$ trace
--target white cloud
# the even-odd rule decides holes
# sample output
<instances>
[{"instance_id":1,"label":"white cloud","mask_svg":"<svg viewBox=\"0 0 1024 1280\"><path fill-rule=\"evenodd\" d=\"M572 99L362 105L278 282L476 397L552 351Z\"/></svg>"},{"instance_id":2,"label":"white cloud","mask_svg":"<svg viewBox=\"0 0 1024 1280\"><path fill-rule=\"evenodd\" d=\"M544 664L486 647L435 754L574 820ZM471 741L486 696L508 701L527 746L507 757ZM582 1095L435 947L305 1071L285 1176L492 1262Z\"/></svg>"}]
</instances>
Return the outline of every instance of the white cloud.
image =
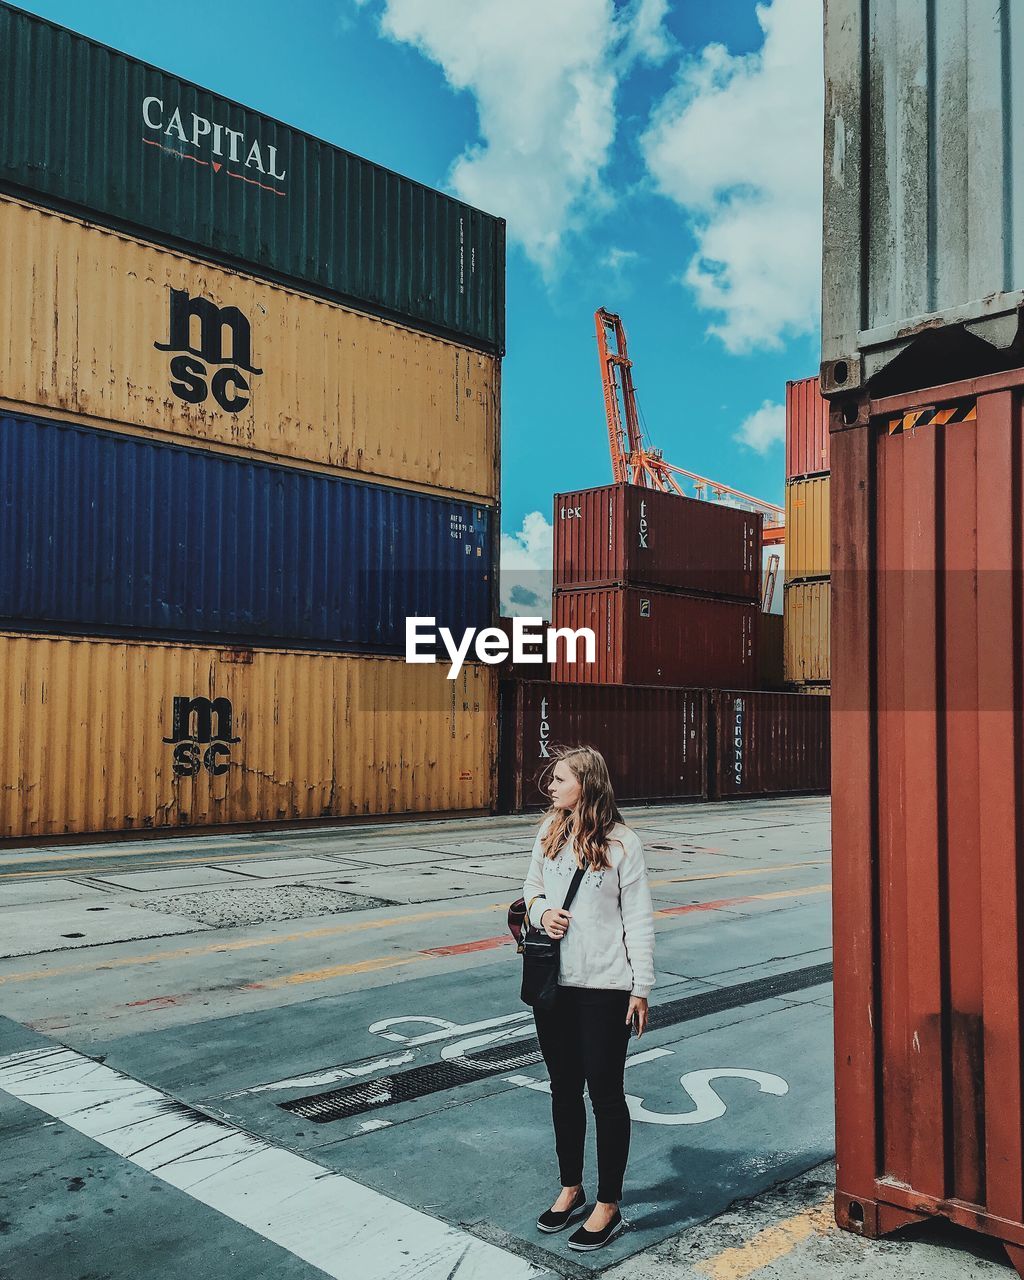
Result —
<instances>
[{"instance_id":1,"label":"white cloud","mask_svg":"<svg viewBox=\"0 0 1024 1280\"><path fill-rule=\"evenodd\" d=\"M440 66L453 89L472 92L478 107L480 141L468 146L453 164L447 181L458 196L507 219L509 233L549 278L556 272L564 238L609 201L600 181L616 132L615 96L619 81L638 60L658 62L666 57L670 46L662 25L668 0L639 0L618 14L611 0L443 0L384 0L380 28L386 36L414 47Z\"/></svg>"},{"instance_id":2,"label":"white cloud","mask_svg":"<svg viewBox=\"0 0 1024 1280\"><path fill-rule=\"evenodd\" d=\"M767 454L776 444L785 443L785 406L765 400L759 409L750 414L741 424L733 438L747 447L762 455Z\"/></svg>"},{"instance_id":3,"label":"white cloud","mask_svg":"<svg viewBox=\"0 0 1024 1280\"><path fill-rule=\"evenodd\" d=\"M614 272L618 272L638 261L640 256L637 251L615 247L610 247L600 260L600 265Z\"/></svg>"},{"instance_id":4,"label":"white cloud","mask_svg":"<svg viewBox=\"0 0 1024 1280\"><path fill-rule=\"evenodd\" d=\"M658 190L682 206L697 241L697 250L682 275L702 308L718 315L708 328L732 353L780 346L787 337L814 331L820 310L823 91L821 0L775 0L756 9L765 40L759 52L737 57L716 43L682 64L674 87L655 110L641 144L645 162Z\"/></svg>"},{"instance_id":5,"label":"white cloud","mask_svg":"<svg viewBox=\"0 0 1024 1280\"><path fill-rule=\"evenodd\" d=\"M669 0L636 0L632 12L627 18L628 34L626 46L626 60L642 60L657 66L663 63L674 49L675 43L663 25L669 9Z\"/></svg>"},{"instance_id":6,"label":"white cloud","mask_svg":"<svg viewBox=\"0 0 1024 1280\"><path fill-rule=\"evenodd\" d=\"M550 619L553 576L553 527L540 511L535 511L525 515L521 530L511 535L502 533L500 541L500 591L501 613L511 616L540 616Z\"/></svg>"}]
</instances>

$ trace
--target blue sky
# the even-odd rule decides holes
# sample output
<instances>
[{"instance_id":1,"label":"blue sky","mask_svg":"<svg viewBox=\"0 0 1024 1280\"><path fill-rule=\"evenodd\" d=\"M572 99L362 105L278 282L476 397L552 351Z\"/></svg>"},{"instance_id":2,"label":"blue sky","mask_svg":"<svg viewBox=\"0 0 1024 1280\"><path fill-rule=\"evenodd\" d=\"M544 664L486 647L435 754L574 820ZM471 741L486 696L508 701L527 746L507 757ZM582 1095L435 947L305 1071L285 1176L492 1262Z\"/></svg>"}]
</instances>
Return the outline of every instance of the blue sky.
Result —
<instances>
[{"instance_id":1,"label":"blue sky","mask_svg":"<svg viewBox=\"0 0 1024 1280\"><path fill-rule=\"evenodd\" d=\"M172 8L146 0L21 0L25 7L434 186L449 190L509 220L507 350L503 374L502 596L525 608L532 592L544 598L543 568L549 563L552 493L611 479L592 314L602 304L623 314L641 407L652 441L673 462L781 504L785 482L780 407L787 379L815 373L818 361L817 281L820 265L821 0L715 0L414 0L305 0L288 7L267 0L178 0Z\"/></svg>"}]
</instances>

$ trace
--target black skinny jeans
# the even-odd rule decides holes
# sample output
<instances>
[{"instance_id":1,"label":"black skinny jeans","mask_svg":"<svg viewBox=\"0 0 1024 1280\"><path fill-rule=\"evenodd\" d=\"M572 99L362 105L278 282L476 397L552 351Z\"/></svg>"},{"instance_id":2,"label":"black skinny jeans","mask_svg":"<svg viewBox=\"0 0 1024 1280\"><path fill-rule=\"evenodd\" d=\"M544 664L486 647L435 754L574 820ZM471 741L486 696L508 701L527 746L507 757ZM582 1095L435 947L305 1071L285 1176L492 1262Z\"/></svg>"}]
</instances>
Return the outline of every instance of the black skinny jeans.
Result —
<instances>
[{"instance_id":1,"label":"black skinny jeans","mask_svg":"<svg viewBox=\"0 0 1024 1280\"><path fill-rule=\"evenodd\" d=\"M560 987L553 1010L534 1010L539 1043L550 1077L556 1149L562 1186L582 1184L586 1119L583 1092L585 1082L596 1121L598 1169L598 1201L619 1202L630 1142L630 1118L624 1094L624 1067L630 1031L625 1019L631 993L618 990Z\"/></svg>"}]
</instances>

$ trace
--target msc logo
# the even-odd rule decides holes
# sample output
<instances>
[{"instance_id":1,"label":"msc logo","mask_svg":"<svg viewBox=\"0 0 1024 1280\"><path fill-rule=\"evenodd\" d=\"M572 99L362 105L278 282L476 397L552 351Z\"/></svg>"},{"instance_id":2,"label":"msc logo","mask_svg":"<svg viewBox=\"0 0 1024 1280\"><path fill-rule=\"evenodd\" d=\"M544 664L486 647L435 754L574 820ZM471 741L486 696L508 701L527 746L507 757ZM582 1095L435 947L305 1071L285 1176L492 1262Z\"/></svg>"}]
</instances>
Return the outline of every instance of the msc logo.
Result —
<instances>
[{"instance_id":1,"label":"msc logo","mask_svg":"<svg viewBox=\"0 0 1024 1280\"><path fill-rule=\"evenodd\" d=\"M156 350L188 353L174 356L170 361L171 389L176 396L189 404L202 404L210 393L225 412L238 413L249 404L250 384L240 369L251 375L260 375L264 371L252 363L250 324L238 309L232 306L221 308L206 298L189 296L187 290L171 289L170 294L169 336L167 341L154 343ZM198 345L193 345L193 320L198 322ZM226 354L224 348L225 335L230 337L230 354ZM227 366L216 368L211 377L208 366Z\"/></svg>"},{"instance_id":2,"label":"msc logo","mask_svg":"<svg viewBox=\"0 0 1024 1280\"><path fill-rule=\"evenodd\" d=\"M173 702L171 737L162 738L165 743L174 745L173 770L175 775L181 777L196 777L203 766L212 777L228 773L229 744L239 743L240 738L232 734L232 705L228 698L209 699L204 697L175 696Z\"/></svg>"}]
</instances>

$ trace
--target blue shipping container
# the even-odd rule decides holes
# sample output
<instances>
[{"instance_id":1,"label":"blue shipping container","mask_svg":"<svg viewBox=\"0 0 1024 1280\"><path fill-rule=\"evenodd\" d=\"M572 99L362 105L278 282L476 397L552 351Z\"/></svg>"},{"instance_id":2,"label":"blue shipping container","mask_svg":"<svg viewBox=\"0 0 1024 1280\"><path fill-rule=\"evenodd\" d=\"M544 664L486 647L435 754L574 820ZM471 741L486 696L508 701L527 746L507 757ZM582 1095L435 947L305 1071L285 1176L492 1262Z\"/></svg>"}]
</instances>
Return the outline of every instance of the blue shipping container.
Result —
<instances>
[{"instance_id":1,"label":"blue shipping container","mask_svg":"<svg viewBox=\"0 0 1024 1280\"><path fill-rule=\"evenodd\" d=\"M490 625L493 581L493 514L489 509L449 499L47 420L2 415L0 422L0 625L8 628L247 644L403 652L406 615L429 616L455 631Z\"/></svg>"}]
</instances>

